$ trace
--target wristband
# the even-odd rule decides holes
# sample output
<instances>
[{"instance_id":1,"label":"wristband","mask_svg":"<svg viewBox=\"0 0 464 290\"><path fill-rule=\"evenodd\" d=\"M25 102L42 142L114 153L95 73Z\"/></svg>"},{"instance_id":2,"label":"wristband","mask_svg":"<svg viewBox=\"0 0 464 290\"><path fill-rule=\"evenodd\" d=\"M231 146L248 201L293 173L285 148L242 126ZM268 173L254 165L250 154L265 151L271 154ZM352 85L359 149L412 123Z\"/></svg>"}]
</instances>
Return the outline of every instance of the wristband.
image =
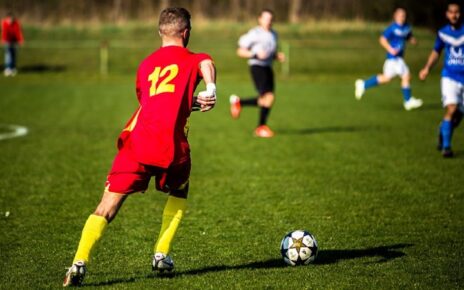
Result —
<instances>
[{"instance_id":1,"label":"wristband","mask_svg":"<svg viewBox=\"0 0 464 290\"><path fill-rule=\"evenodd\" d=\"M208 83L206 86L206 91L210 94L215 96L216 94L216 85L213 83Z\"/></svg>"}]
</instances>

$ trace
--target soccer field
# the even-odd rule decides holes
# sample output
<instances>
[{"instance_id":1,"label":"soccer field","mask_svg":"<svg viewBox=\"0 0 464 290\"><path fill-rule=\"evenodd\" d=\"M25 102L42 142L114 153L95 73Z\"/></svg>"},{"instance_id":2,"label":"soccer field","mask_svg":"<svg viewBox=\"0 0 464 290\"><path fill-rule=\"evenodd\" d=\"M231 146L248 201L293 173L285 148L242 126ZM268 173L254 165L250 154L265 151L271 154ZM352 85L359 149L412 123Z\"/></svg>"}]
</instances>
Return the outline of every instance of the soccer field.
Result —
<instances>
[{"instance_id":1,"label":"soccer field","mask_svg":"<svg viewBox=\"0 0 464 290\"><path fill-rule=\"evenodd\" d=\"M405 112L398 81L369 91L360 103L354 99L354 79L372 75L382 68L384 54L377 41L380 26L371 25L364 29L314 30L290 26L281 28L281 39L290 45L290 76L283 75L277 65L277 102L270 116L270 125L277 134L272 140L257 139L252 135L258 116L255 109L243 110L240 120L231 120L228 110L228 95L254 95L246 63L235 56L236 38L250 26L222 25L193 30L191 50L211 52L218 69L218 106L210 113L192 113L190 136L193 162L188 212L183 220L173 245L172 254L177 267L174 277L153 277L151 270L152 247L159 230L166 196L150 187L148 192L130 197L97 246L84 283L86 288L131 289L404 289L461 289L464 284L464 188L464 135L462 126L457 130L453 141L456 157L445 161L436 149L437 129L442 116L438 66L426 82L418 82L417 75L433 44L434 33L423 30L416 31L419 45L408 49L406 59L413 73L412 94L424 100L424 107L416 111ZM9 132L8 124L28 127L29 135L0 141L0 289L29 289L60 288L66 266L70 266L83 224L100 199L106 176L116 151L116 137L137 106L134 85L135 71L140 60L159 44L156 34L147 28L134 26L126 29L107 27L91 29L49 28L44 30L32 27L25 30L28 43L20 52L20 74L14 78L0 78L0 135ZM315 264L301 267L286 267L279 254L280 241L288 231L305 228L316 236L320 251ZM109 76L99 76L99 43L103 38L110 41Z\"/></svg>"}]
</instances>

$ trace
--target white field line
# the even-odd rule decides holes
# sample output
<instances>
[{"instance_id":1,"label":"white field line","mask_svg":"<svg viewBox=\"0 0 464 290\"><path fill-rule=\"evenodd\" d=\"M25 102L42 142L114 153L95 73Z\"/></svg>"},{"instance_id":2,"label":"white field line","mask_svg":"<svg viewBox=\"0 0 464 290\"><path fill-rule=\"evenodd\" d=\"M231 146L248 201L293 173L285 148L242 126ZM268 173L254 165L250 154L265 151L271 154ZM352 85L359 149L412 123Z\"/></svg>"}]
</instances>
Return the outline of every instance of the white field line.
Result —
<instances>
[{"instance_id":1,"label":"white field line","mask_svg":"<svg viewBox=\"0 0 464 290\"><path fill-rule=\"evenodd\" d=\"M0 128L5 128L12 132L0 133L0 141L2 140L19 137L24 136L28 134L28 130L27 127L16 125L0 125Z\"/></svg>"}]
</instances>

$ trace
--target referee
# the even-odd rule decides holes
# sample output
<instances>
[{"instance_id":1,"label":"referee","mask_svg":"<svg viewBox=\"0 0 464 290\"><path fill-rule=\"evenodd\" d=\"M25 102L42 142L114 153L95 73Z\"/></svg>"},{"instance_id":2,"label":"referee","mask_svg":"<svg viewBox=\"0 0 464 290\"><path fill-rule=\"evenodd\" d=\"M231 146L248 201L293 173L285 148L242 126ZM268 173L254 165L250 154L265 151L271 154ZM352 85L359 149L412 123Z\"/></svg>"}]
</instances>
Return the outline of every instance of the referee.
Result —
<instances>
[{"instance_id":1,"label":"referee","mask_svg":"<svg viewBox=\"0 0 464 290\"><path fill-rule=\"evenodd\" d=\"M272 29L272 25L274 13L269 9L263 9L258 18L258 25L240 37L238 44L237 55L243 58L247 58L253 80L259 95L256 97L242 99L235 95L230 95L231 112L232 118L237 119L240 114L242 106L258 106L260 109L260 114L258 126L255 130L255 136L266 138L274 137L274 132L266 125L269 114L275 99L274 90L274 76L272 68L272 64L275 59L281 62L285 62L285 55L281 52L277 52L277 33Z\"/></svg>"}]
</instances>

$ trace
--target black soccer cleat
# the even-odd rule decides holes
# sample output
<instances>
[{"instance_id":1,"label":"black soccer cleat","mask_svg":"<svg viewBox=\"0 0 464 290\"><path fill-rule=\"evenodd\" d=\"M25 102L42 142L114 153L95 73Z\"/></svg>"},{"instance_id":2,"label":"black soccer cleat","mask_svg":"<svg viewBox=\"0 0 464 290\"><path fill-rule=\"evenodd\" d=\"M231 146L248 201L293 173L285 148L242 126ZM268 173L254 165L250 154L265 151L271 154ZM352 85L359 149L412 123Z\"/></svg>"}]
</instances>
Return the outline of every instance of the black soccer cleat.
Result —
<instances>
[{"instance_id":1,"label":"black soccer cleat","mask_svg":"<svg viewBox=\"0 0 464 290\"><path fill-rule=\"evenodd\" d=\"M86 266L84 262L82 261L77 261L69 268L68 269L65 276L63 284L63 287L76 286L81 286L83 282L86 272Z\"/></svg>"},{"instance_id":2,"label":"black soccer cleat","mask_svg":"<svg viewBox=\"0 0 464 290\"><path fill-rule=\"evenodd\" d=\"M442 151L442 156L445 158L452 158L454 155L453 150L452 152L451 148L444 148Z\"/></svg>"}]
</instances>

